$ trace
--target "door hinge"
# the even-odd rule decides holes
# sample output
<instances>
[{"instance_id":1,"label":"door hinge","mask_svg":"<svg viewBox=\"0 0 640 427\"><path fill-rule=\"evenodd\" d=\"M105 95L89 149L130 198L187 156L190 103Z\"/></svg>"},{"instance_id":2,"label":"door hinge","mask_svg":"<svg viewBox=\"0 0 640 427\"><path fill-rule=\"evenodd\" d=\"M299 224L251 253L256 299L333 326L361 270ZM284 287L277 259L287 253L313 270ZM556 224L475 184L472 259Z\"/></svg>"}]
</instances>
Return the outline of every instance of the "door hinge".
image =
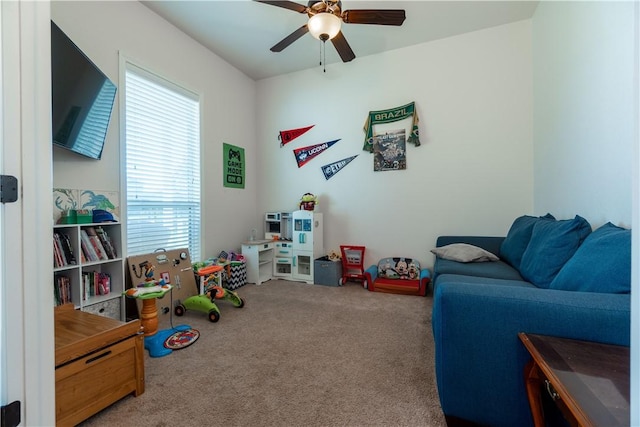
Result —
<instances>
[{"instance_id":1,"label":"door hinge","mask_svg":"<svg viewBox=\"0 0 640 427\"><path fill-rule=\"evenodd\" d=\"M18 195L18 182L16 177L9 175L0 175L0 203L12 203L17 201Z\"/></svg>"},{"instance_id":2,"label":"door hinge","mask_svg":"<svg viewBox=\"0 0 640 427\"><path fill-rule=\"evenodd\" d=\"M4 406L0 407L0 427L16 427L20 424L21 420L20 415L20 401L15 401Z\"/></svg>"}]
</instances>

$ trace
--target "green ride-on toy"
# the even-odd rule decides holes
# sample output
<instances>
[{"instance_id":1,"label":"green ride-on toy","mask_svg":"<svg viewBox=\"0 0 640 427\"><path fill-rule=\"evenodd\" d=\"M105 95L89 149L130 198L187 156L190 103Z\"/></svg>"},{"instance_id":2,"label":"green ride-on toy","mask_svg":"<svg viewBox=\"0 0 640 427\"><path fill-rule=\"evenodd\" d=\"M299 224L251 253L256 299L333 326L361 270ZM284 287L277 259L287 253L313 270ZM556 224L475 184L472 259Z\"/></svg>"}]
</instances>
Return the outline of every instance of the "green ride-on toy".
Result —
<instances>
[{"instance_id":1,"label":"green ride-on toy","mask_svg":"<svg viewBox=\"0 0 640 427\"><path fill-rule=\"evenodd\" d=\"M174 314L181 317L188 310L193 310L207 313L208 317L211 322L217 322L220 317L220 313L219 309L215 303L215 299L221 299L229 301L237 308L242 308L244 305L244 301L236 292L225 289L221 286L221 274L224 267L217 265L214 265L199 269L197 274L200 276L200 294L186 298L185 300L175 306Z\"/></svg>"}]
</instances>

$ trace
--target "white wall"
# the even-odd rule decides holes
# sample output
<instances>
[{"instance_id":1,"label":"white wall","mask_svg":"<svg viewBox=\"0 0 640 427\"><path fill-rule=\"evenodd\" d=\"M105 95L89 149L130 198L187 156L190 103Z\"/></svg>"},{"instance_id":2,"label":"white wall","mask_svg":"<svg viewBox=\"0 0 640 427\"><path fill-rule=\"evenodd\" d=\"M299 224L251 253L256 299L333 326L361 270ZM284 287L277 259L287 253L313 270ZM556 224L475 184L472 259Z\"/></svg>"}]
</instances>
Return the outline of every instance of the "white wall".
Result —
<instances>
[{"instance_id":1,"label":"white wall","mask_svg":"<svg viewBox=\"0 0 640 427\"><path fill-rule=\"evenodd\" d=\"M51 18L119 88L119 52L140 65L201 95L203 156L203 256L215 256L222 250L239 249L241 240L245 240L256 217L256 171L257 160L255 154L255 82L162 19L138 2L56 2L51 3ZM120 164L119 107L117 101L112 116L102 160L98 161L86 159L61 149L54 149L54 187L75 188L120 191L120 175L125 171ZM246 188L242 190L223 188L222 183L222 142L244 147L247 154Z\"/></svg>"},{"instance_id":2,"label":"white wall","mask_svg":"<svg viewBox=\"0 0 640 427\"><path fill-rule=\"evenodd\" d=\"M638 229L638 93L638 2L540 2L533 20L533 45L535 178L534 205L537 210L549 210L564 217L580 214L595 228L609 221L622 226ZM640 386L637 375L640 369L640 353L638 349L638 292L639 288L638 263L638 234L633 232L631 371L631 426L640 424Z\"/></svg>"},{"instance_id":3,"label":"white wall","mask_svg":"<svg viewBox=\"0 0 640 427\"><path fill-rule=\"evenodd\" d=\"M358 244L367 246L366 265L386 256L401 255L417 258L428 267L433 263L432 249L439 234L505 235L515 216L532 212L533 177L531 55L530 20L514 23L368 57L358 57L350 63L330 65L323 74L322 67L258 81L258 135L259 175L258 212L295 209L302 193L311 192L320 197L319 211L324 213L326 250L339 250L340 244ZM415 100L420 117L421 147L407 145L407 171L374 172L372 154L362 151L364 136L362 128L369 111L392 108ZM297 168L292 149L339 138L340 142L301 168ZM277 139L278 131L315 124L312 130L281 148ZM320 166L357 154L357 158L331 179L325 181Z\"/></svg>"},{"instance_id":4,"label":"white wall","mask_svg":"<svg viewBox=\"0 0 640 427\"><path fill-rule=\"evenodd\" d=\"M533 44L535 181L534 206L537 211L549 211L561 219L579 214L587 219L594 228L608 221L627 227L631 226L631 205L634 120L634 25L633 2L540 2L533 20Z\"/></svg>"}]
</instances>

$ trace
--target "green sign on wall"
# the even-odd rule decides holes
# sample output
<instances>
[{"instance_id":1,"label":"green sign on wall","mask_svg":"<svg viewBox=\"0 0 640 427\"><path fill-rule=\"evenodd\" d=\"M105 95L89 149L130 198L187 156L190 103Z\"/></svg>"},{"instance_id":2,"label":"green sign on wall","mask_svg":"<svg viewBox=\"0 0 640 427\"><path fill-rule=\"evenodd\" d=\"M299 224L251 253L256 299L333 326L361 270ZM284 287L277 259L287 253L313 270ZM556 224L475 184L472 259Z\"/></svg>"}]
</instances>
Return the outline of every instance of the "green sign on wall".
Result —
<instances>
[{"instance_id":1,"label":"green sign on wall","mask_svg":"<svg viewBox=\"0 0 640 427\"><path fill-rule=\"evenodd\" d=\"M238 147L227 143L223 143L223 182L225 187L236 188L245 188L245 161L244 148Z\"/></svg>"}]
</instances>

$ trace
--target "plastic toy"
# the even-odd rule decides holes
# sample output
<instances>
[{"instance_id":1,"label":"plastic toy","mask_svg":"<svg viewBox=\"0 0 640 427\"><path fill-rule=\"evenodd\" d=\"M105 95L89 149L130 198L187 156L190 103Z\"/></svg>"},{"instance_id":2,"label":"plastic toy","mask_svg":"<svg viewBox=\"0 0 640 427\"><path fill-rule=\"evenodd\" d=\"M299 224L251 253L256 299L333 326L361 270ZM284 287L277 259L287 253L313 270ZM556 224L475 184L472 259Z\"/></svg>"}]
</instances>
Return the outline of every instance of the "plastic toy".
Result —
<instances>
[{"instance_id":1,"label":"plastic toy","mask_svg":"<svg viewBox=\"0 0 640 427\"><path fill-rule=\"evenodd\" d=\"M151 357L161 357L170 354L172 350L164 346L164 341L177 331L186 331L192 328L187 325L180 325L167 329L158 330L158 323L156 303L156 299L164 297L164 295L172 290L172 285L166 284L164 280L156 281L152 278L134 288L128 289L123 293L126 297L138 299L142 301L142 307L140 320L144 331L144 348L148 350Z\"/></svg>"},{"instance_id":2,"label":"plastic toy","mask_svg":"<svg viewBox=\"0 0 640 427\"><path fill-rule=\"evenodd\" d=\"M207 313L208 317L211 322L217 322L220 317L220 313L219 309L215 303L215 299L223 299L231 302L236 307L241 309L244 305L244 301L236 292L225 289L221 286L222 280L221 272L222 274L223 267L219 265L213 265L202 268L200 268L197 273L200 279L200 294L186 298L183 302L177 305L174 310L175 315L182 316L188 309Z\"/></svg>"},{"instance_id":3,"label":"plastic toy","mask_svg":"<svg viewBox=\"0 0 640 427\"><path fill-rule=\"evenodd\" d=\"M340 245L341 252L342 264L342 276L340 279L340 285L344 285L349 280L357 280L362 282L364 288L369 287L364 272L364 264L365 246L352 246Z\"/></svg>"},{"instance_id":4,"label":"plastic toy","mask_svg":"<svg viewBox=\"0 0 640 427\"><path fill-rule=\"evenodd\" d=\"M310 211L314 211L316 205L318 205L317 197L311 193L305 193L302 197L299 205L300 209Z\"/></svg>"},{"instance_id":5,"label":"plastic toy","mask_svg":"<svg viewBox=\"0 0 640 427\"><path fill-rule=\"evenodd\" d=\"M167 285L164 280L157 282L153 281L145 282L137 287L128 289L124 292L125 296L130 297L141 299L160 298L168 291L171 290L171 286Z\"/></svg>"}]
</instances>

